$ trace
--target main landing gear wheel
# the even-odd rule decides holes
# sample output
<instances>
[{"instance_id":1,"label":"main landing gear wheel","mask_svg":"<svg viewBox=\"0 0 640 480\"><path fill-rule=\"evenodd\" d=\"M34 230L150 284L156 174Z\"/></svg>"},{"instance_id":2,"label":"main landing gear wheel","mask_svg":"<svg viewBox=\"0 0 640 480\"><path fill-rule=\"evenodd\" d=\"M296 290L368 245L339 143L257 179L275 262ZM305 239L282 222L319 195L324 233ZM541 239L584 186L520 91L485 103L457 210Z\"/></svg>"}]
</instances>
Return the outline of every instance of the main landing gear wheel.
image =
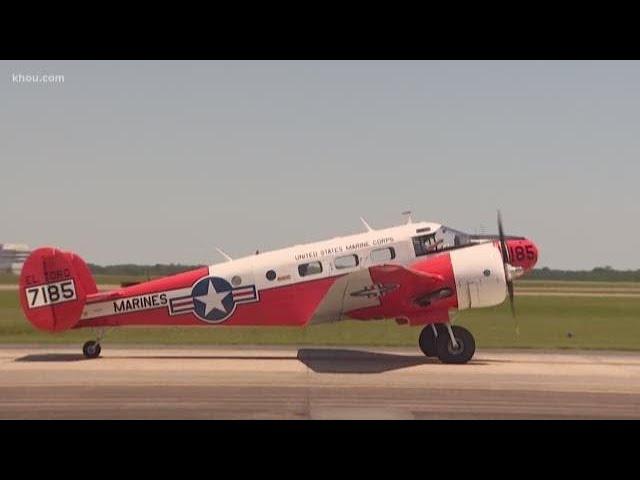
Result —
<instances>
[{"instance_id":1,"label":"main landing gear wheel","mask_svg":"<svg viewBox=\"0 0 640 480\"><path fill-rule=\"evenodd\" d=\"M101 352L101 347L99 343L95 341L87 341L83 346L83 353L86 358L98 358Z\"/></svg>"},{"instance_id":2,"label":"main landing gear wheel","mask_svg":"<svg viewBox=\"0 0 640 480\"><path fill-rule=\"evenodd\" d=\"M436 330L438 336L443 334L447 335L446 328L439 324L429 324L424 327L421 332L419 338L419 347L426 357L437 357L436 336Z\"/></svg>"},{"instance_id":3,"label":"main landing gear wheel","mask_svg":"<svg viewBox=\"0 0 640 480\"><path fill-rule=\"evenodd\" d=\"M443 333L438 335L436 342L437 356L443 363L456 364L463 364L468 362L473 356L475 352L475 341L472 334L465 328L458 326L452 326L451 329L458 347L454 347L449 332L445 329Z\"/></svg>"}]
</instances>

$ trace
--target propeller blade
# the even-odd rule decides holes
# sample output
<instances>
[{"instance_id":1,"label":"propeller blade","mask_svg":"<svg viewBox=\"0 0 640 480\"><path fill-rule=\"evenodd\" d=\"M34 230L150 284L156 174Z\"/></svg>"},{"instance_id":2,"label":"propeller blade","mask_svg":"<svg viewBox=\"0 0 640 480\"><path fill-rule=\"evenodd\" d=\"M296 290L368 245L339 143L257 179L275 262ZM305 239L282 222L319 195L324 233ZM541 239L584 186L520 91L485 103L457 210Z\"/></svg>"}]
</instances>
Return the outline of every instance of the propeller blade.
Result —
<instances>
[{"instance_id":1,"label":"propeller blade","mask_svg":"<svg viewBox=\"0 0 640 480\"><path fill-rule=\"evenodd\" d=\"M515 312L514 305L513 300L514 302L514 290L513 283L511 280L507 285L508 291L508 295L510 300L511 308L512 315L515 317Z\"/></svg>"},{"instance_id":2,"label":"propeller blade","mask_svg":"<svg viewBox=\"0 0 640 480\"><path fill-rule=\"evenodd\" d=\"M509 263L509 254L506 243L502 221L502 217L499 209L497 213L497 218L500 244L502 257L506 283L508 292L511 313L516 323L516 334L519 335L519 323L515 312L513 276L511 271L512 269Z\"/></svg>"},{"instance_id":3,"label":"propeller blade","mask_svg":"<svg viewBox=\"0 0 640 480\"><path fill-rule=\"evenodd\" d=\"M503 229L502 219L500 210L498 210L498 223L499 237L502 255L503 259L503 263L506 264L509 262L509 254L506 245L505 237Z\"/></svg>"},{"instance_id":4,"label":"propeller blade","mask_svg":"<svg viewBox=\"0 0 640 480\"><path fill-rule=\"evenodd\" d=\"M507 284L510 306L510 308L512 317L516 320L516 332L519 336L519 324L517 316L516 317L514 298L514 288L513 281L511 281Z\"/></svg>"}]
</instances>

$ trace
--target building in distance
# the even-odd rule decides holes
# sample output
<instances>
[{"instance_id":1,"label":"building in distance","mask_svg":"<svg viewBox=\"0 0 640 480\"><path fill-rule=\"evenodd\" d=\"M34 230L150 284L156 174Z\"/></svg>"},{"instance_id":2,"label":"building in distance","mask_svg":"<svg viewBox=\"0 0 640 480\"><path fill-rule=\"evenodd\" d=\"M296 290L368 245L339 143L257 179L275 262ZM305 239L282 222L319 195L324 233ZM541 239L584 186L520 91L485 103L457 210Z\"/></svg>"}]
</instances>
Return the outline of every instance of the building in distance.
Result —
<instances>
[{"instance_id":1,"label":"building in distance","mask_svg":"<svg viewBox=\"0 0 640 480\"><path fill-rule=\"evenodd\" d=\"M5 273L12 273L19 274L27 257L29 256L31 249L25 244L6 243L4 244L0 244L0 272Z\"/></svg>"}]
</instances>

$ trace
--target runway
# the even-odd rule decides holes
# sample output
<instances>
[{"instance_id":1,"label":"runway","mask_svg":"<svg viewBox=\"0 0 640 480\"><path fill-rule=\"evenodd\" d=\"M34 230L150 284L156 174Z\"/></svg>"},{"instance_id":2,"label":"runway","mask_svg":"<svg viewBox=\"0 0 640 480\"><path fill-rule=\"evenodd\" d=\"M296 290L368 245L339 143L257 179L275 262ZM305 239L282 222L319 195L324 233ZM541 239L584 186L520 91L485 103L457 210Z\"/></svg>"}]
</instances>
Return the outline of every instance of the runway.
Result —
<instances>
[{"instance_id":1,"label":"runway","mask_svg":"<svg viewBox=\"0 0 640 480\"><path fill-rule=\"evenodd\" d=\"M478 351L473 361L466 365L444 365L423 356L414 349L243 347L116 347L106 342L100 359L86 361L79 351L81 346L0 347L0 419L473 419L576 419L589 418L640 419L640 354L597 352Z\"/></svg>"}]
</instances>

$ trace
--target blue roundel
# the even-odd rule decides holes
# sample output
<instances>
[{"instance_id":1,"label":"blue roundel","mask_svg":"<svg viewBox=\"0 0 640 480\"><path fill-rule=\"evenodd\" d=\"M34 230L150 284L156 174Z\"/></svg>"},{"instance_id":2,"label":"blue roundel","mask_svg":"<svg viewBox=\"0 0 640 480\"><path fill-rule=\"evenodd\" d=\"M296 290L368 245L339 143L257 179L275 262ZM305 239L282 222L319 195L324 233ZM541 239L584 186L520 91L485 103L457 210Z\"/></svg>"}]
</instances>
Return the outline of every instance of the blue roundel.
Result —
<instances>
[{"instance_id":1,"label":"blue roundel","mask_svg":"<svg viewBox=\"0 0 640 480\"><path fill-rule=\"evenodd\" d=\"M232 314L235 307L233 297L232 286L225 280L219 277L207 277L195 284L191 292L194 302L194 310L196 315L204 321L215 322L219 322L225 319Z\"/></svg>"}]
</instances>

